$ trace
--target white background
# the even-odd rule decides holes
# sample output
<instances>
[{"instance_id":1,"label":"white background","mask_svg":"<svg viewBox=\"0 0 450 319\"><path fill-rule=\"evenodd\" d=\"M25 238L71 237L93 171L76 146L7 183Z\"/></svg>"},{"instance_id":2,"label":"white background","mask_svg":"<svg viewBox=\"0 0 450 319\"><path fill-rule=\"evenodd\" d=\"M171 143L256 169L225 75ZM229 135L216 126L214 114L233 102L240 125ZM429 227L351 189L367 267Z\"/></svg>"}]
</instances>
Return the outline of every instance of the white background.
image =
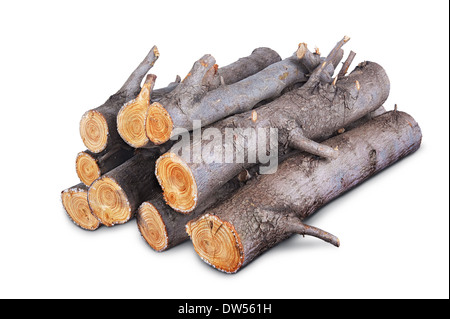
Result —
<instances>
[{"instance_id":1,"label":"white background","mask_svg":"<svg viewBox=\"0 0 450 319\"><path fill-rule=\"evenodd\" d=\"M0 2L1 51L0 55L1 121L2 152L1 156L0 257L0 297L9 298L449 298L449 153L448 149L449 125L449 30L448 1L228 1L219 2L207 1L20 1ZM343 49L357 53L354 64L368 59L384 66L391 80L391 94L385 106L391 110L396 103L400 110L410 113L420 124L423 132L423 143L420 150L320 210L307 222L339 236L342 247L336 248L313 238L294 237L272 249L235 275L227 275L213 269L199 259L189 241L165 253L155 253L140 236L134 220L124 225L87 232L75 226L66 215L60 201L60 191L79 182L73 165L77 152L85 149L78 134L79 117L87 110L101 104L118 89L155 43L162 54L151 72L158 75L156 87L166 86L178 74L184 78L194 61L209 52L221 67L249 54L256 47L269 46L284 58L292 54L301 41L313 48L317 45L324 56L345 34L352 38Z\"/></svg>"}]
</instances>

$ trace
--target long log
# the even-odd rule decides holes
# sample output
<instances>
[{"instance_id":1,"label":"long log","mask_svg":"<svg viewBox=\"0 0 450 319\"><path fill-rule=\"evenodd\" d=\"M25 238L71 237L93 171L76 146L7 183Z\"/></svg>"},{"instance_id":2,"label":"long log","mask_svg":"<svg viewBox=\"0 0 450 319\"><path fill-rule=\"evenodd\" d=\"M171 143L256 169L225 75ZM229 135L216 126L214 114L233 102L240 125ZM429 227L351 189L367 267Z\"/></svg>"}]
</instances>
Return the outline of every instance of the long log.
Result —
<instances>
[{"instance_id":1,"label":"long log","mask_svg":"<svg viewBox=\"0 0 450 319\"><path fill-rule=\"evenodd\" d=\"M287 159L280 165L276 174L265 175L251 181L227 200L197 219L188 223L187 230L197 254L206 262L215 268L228 273L236 272L267 250L294 234L311 235L322 239L339 247L339 241L335 236L303 223L304 219L329 202L404 157L414 152L420 147L422 135L419 125L411 116L403 112L391 111L378 117L355 129L327 140L324 145L339 148L339 157L332 159L324 159L305 153L299 153Z\"/></svg>"},{"instance_id":2,"label":"long log","mask_svg":"<svg viewBox=\"0 0 450 319\"><path fill-rule=\"evenodd\" d=\"M372 62L366 62L359 65L349 76L338 79L334 85L319 81L321 75L317 73L317 80L310 79L306 84L298 89L288 92L272 102L251 111L233 116L218 122L204 129L203 133L215 128L214 137L200 140L184 139L186 144L176 144L165 154L158 159L156 166L156 174L159 182L162 187L167 204L179 212L188 213L230 179L242 170L258 163L269 163L265 173L276 168L277 158L291 149L299 149L324 157L336 157L338 152L335 148L327 147L318 143L332 136L337 131L380 107L386 100L389 94L390 86L386 73L380 65ZM268 136L271 130L278 134L272 137ZM180 149L191 153L179 155ZM253 144L249 140L249 134L253 134ZM194 153L202 152L200 160ZM181 173L176 175L172 174L173 169ZM233 136L226 132L232 128ZM258 131L263 131L262 137L258 135Z\"/></svg>"},{"instance_id":3,"label":"long log","mask_svg":"<svg viewBox=\"0 0 450 319\"><path fill-rule=\"evenodd\" d=\"M189 239L189 237L184 228L188 222L202 215L206 210L211 208L228 198L251 179L258 175L259 166L255 165L248 169L245 169L235 177L226 183L217 191L213 193L198 207L192 212L188 214L181 214L175 211L166 204L162 194L158 194L156 197L146 201L140 206L136 217L138 228L145 241L156 251L161 252L171 248ZM344 128L346 131L359 126L386 112L382 105L380 108ZM280 158L280 162L284 159Z\"/></svg>"},{"instance_id":4,"label":"long log","mask_svg":"<svg viewBox=\"0 0 450 319\"><path fill-rule=\"evenodd\" d=\"M157 156L154 152L141 150L133 157L117 167L103 175L92 183L88 190L88 202L94 216L103 224L109 227L118 224L122 224L128 222L136 213L140 204L146 199L156 196L161 190L156 180L154 173L155 163Z\"/></svg>"},{"instance_id":5,"label":"long log","mask_svg":"<svg viewBox=\"0 0 450 319\"><path fill-rule=\"evenodd\" d=\"M170 121L165 117L161 118L157 116L161 111L164 115L166 110L160 105L166 101L165 96L159 96L153 97L152 89L156 76L153 76L142 89L141 93L134 99L124 105L117 114L117 128L120 135L124 141L132 147L139 148L160 144L160 139L157 138L157 133L167 125L171 125ZM206 72L198 85L205 91L213 90L223 83L230 84L237 82L262 70L268 66L281 60L280 56L274 50L267 48L256 48L249 56L242 58L235 62L227 66L219 68L215 63L209 64ZM146 134L146 128L147 112L151 104L152 106L148 119L152 123L153 141L156 143L151 143ZM181 85L185 85L190 79L185 79ZM172 90L178 90L178 82ZM189 74L188 78L193 76ZM166 95L170 95L169 91Z\"/></svg>"},{"instance_id":6,"label":"long log","mask_svg":"<svg viewBox=\"0 0 450 319\"><path fill-rule=\"evenodd\" d=\"M76 172L81 182L88 186L90 186L95 180L109 171L120 165L129 159L135 154L135 150L131 148L116 147L111 149L106 150L100 153L94 153L88 150L83 151L78 153L76 159Z\"/></svg>"},{"instance_id":7,"label":"long log","mask_svg":"<svg viewBox=\"0 0 450 319\"><path fill-rule=\"evenodd\" d=\"M98 229L101 225L97 218L93 215L88 203L88 187L84 183L80 183L61 191L61 197L62 203L65 210L68 215L73 222L80 227L86 230L94 230Z\"/></svg>"},{"instance_id":8,"label":"long log","mask_svg":"<svg viewBox=\"0 0 450 319\"><path fill-rule=\"evenodd\" d=\"M261 71L238 82L228 85L222 81L222 85L212 90L205 88L202 84L211 66L215 64L215 59L210 55L205 55L195 63L188 75L180 85L156 104L149 107L145 122L146 134L149 140L149 145L153 144L157 145L164 143L169 140L175 128L182 128L190 131L193 130L193 120L201 120L203 125L208 125L232 115L250 110L260 102L279 96L287 88L297 83L306 82L309 71L303 64L309 64L303 60L314 59L310 64L318 64L322 60L316 55L302 55L300 59L295 55L270 65ZM336 66L342 57L343 51L339 48L334 56L333 62ZM330 68L326 68L322 74L326 74Z\"/></svg>"}]
</instances>

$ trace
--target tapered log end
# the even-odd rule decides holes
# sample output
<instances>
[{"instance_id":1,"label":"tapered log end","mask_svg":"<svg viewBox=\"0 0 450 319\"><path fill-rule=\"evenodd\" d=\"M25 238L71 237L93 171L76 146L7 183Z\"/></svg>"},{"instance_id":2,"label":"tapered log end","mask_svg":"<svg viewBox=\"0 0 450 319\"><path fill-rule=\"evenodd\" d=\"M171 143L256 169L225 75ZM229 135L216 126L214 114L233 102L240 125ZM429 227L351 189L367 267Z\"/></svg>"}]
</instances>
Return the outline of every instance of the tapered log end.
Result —
<instances>
[{"instance_id":1,"label":"tapered log end","mask_svg":"<svg viewBox=\"0 0 450 319\"><path fill-rule=\"evenodd\" d=\"M77 154L76 163L76 172L81 182L83 182L86 186L90 186L95 180L101 176L101 172L96 159L86 152L81 152Z\"/></svg>"},{"instance_id":2,"label":"tapered log end","mask_svg":"<svg viewBox=\"0 0 450 319\"><path fill-rule=\"evenodd\" d=\"M181 213L189 213L194 210L197 204L197 197L198 193L196 181L188 165L184 161L184 160L174 153L167 153L158 158L156 164L155 173L159 183L164 191L164 198L167 204L175 210Z\"/></svg>"},{"instance_id":3,"label":"tapered log end","mask_svg":"<svg viewBox=\"0 0 450 319\"><path fill-rule=\"evenodd\" d=\"M67 213L74 223L80 227L87 230L95 230L99 228L101 224L95 217L92 213L90 208L88 204L88 196L87 191L88 190L76 187L75 187L64 190L61 194L61 197L64 208Z\"/></svg>"},{"instance_id":4,"label":"tapered log end","mask_svg":"<svg viewBox=\"0 0 450 319\"><path fill-rule=\"evenodd\" d=\"M153 54L155 57L153 61L152 62L153 65L159 57L160 55L159 51L156 45L152 47Z\"/></svg>"},{"instance_id":5,"label":"tapered log end","mask_svg":"<svg viewBox=\"0 0 450 319\"><path fill-rule=\"evenodd\" d=\"M119 112L117 118L117 125L118 133L127 144L135 148L141 147L148 143L148 139L145 133L145 120L147 108L148 106L144 103L140 103L134 100L124 105Z\"/></svg>"},{"instance_id":6,"label":"tapered log end","mask_svg":"<svg viewBox=\"0 0 450 319\"><path fill-rule=\"evenodd\" d=\"M125 193L118 183L114 179L104 176L93 182L88 191L88 201L93 213L101 223L109 227L118 224L122 224L128 221L132 215L130 204Z\"/></svg>"},{"instance_id":7,"label":"tapered log end","mask_svg":"<svg viewBox=\"0 0 450 319\"><path fill-rule=\"evenodd\" d=\"M138 228L142 236L149 245L156 251L160 252L165 250L168 246L168 236L165 224L160 214L156 208L149 202L145 202L141 204L138 210L137 216L137 222Z\"/></svg>"},{"instance_id":8,"label":"tapered log end","mask_svg":"<svg viewBox=\"0 0 450 319\"><path fill-rule=\"evenodd\" d=\"M108 135L108 126L107 122L105 118L101 113L94 110L90 110L85 113L82 117L80 124L80 134L83 142L87 148L91 151L95 153L99 153L105 149L107 145Z\"/></svg>"},{"instance_id":9,"label":"tapered log end","mask_svg":"<svg viewBox=\"0 0 450 319\"><path fill-rule=\"evenodd\" d=\"M244 250L238 235L234 227L229 223L214 215L206 214L195 220L189 222L186 226L186 230L191 239L195 250L202 260L217 269L227 273L235 273L241 268L244 258Z\"/></svg>"},{"instance_id":10,"label":"tapered log end","mask_svg":"<svg viewBox=\"0 0 450 319\"><path fill-rule=\"evenodd\" d=\"M305 55L306 54L308 49L307 48L307 44L305 43L300 43L298 46L298 48L296 54L298 59L302 59Z\"/></svg>"},{"instance_id":11,"label":"tapered log end","mask_svg":"<svg viewBox=\"0 0 450 319\"><path fill-rule=\"evenodd\" d=\"M145 122L145 132L148 139L152 142L157 145L162 144L166 142L170 139L173 129L173 123L172 119L170 115L167 111L160 103L155 102L150 105L147 111Z\"/></svg>"}]
</instances>

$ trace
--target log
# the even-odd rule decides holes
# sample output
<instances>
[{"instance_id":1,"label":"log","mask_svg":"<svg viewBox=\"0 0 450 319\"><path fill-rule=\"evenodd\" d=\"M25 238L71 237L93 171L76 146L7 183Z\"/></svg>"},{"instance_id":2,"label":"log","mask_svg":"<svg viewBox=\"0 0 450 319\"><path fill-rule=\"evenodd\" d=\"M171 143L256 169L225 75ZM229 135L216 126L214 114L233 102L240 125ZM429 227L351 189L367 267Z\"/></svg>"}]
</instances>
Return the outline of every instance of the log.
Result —
<instances>
[{"instance_id":1,"label":"log","mask_svg":"<svg viewBox=\"0 0 450 319\"><path fill-rule=\"evenodd\" d=\"M88 194L88 187L84 183L80 183L66 189L61 192L61 198L63 206L66 212L72 221L78 226L86 230L96 230L102 225L92 213L88 203L87 192Z\"/></svg>"},{"instance_id":2,"label":"log","mask_svg":"<svg viewBox=\"0 0 450 319\"><path fill-rule=\"evenodd\" d=\"M151 199L144 201L139 208L136 218L137 224L141 235L151 248L158 252L167 250L189 239L189 237L185 230L187 222L202 215L206 209L209 209L228 198L256 174L257 166L245 172L244 177L240 174L223 185L218 191L213 194L190 214L181 214L175 211L166 204L164 199L162 193Z\"/></svg>"},{"instance_id":3,"label":"log","mask_svg":"<svg viewBox=\"0 0 450 319\"><path fill-rule=\"evenodd\" d=\"M159 51L154 45L145 58L133 72L121 88L106 101L103 105L85 112L80 121L80 135L87 149L94 153L98 153L103 151L109 147L113 147L120 144L127 145L120 136L117 131L116 117L118 112L123 105L136 97L141 90L140 84L147 73L153 66L159 56Z\"/></svg>"},{"instance_id":4,"label":"log","mask_svg":"<svg viewBox=\"0 0 450 319\"><path fill-rule=\"evenodd\" d=\"M134 154L135 150L131 148L116 147L99 153L94 153L88 150L83 151L78 153L76 159L76 172L81 182L88 186L89 186L98 178L131 158Z\"/></svg>"},{"instance_id":5,"label":"log","mask_svg":"<svg viewBox=\"0 0 450 319\"><path fill-rule=\"evenodd\" d=\"M135 214L140 204L146 199L157 195L161 190L156 180L154 173L155 161L158 153L140 150L136 155L119 166L103 175L92 183L88 190L88 202L94 216L103 224L109 227L118 224L122 224L128 222Z\"/></svg>"},{"instance_id":6,"label":"log","mask_svg":"<svg viewBox=\"0 0 450 319\"><path fill-rule=\"evenodd\" d=\"M291 149L300 149L320 156L334 158L339 153L335 149L318 143L334 135L337 131L380 107L388 98L390 87L389 80L383 68L374 62L366 62L359 65L349 76L340 78L334 85L321 82L319 73L313 81L313 74L306 84L298 89L286 93L272 102L251 111L229 117L206 128L203 132L212 129L216 132L213 139L194 140L194 133L191 139L185 139L186 144L176 144L165 154L160 157L156 164L156 175L164 193L164 198L169 206L182 213L189 213L200 203L207 198L226 182L242 170L258 163L269 164L262 173L267 173L276 168L278 157L286 153ZM191 153L179 155L180 149ZM270 130L278 134L271 137ZM263 131L263 135L259 136L257 131ZM231 128L234 135L227 133ZM355 86L359 82L359 91ZM201 153L199 158L194 153ZM175 176L171 171L178 171Z\"/></svg>"},{"instance_id":7,"label":"log","mask_svg":"<svg viewBox=\"0 0 450 319\"><path fill-rule=\"evenodd\" d=\"M280 165L276 174L265 175L251 181L235 193L230 199L226 200L200 217L188 223L186 228L197 254L207 263L219 270L229 273L236 272L267 250L294 234L311 235L322 239L339 247L339 241L335 236L303 223L304 219L326 204L402 158L414 152L420 147L422 135L419 125L409 114L396 111L391 111L375 118L362 126L327 140L324 145L339 148L339 157L332 159L325 159L305 153L298 153L288 158Z\"/></svg>"},{"instance_id":8,"label":"log","mask_svg":"<svg viewBox=\"0 0 450 319\"><path fill-rule=\"evenodd\" d=\"M227 85L231 84L236 83L250 76L255 74L264 69L270 65L281 61L281 58L278 53L271 49L266 47L261 47L255 49L249 56L241 58L227 66L218 69L219 81L221 76L223 79L223 83Z\"/></svg>"},{"instance_id":9,"label":"log","mask_svg":"<svg viewBox=\"0 0 450 319\"><path fill-rule=\"evenodd\" d=\"M144 86L137 98L125 104L120 110L117 116L117 128L120 135L125 142L131 146L137 148L149 147L166 142L164 138L159 138L158 132L165 129L166 126L172 126L172 122L166 116L160 117L159 114L166 114L166 111L162 105L168 104L164 96L169 96L170 92L156 99L151 98L153 103L150 103L149 97L152 83L151 80L148 88ZM262 70L268 66L281 60L280 56L274 51L268 48L257 48L249 56L242 58L235 62L227 66L220 68L215 63L210 63L206 72L200 80L194 85L198 85L205 92L216 88L222 84L220 83L229 84L235 83L248 77ZM146 135L146 121L150 121L152 134L152 143ZM191 72L183 82L182 87L193 77ZM174 89L179 90L178 83ZM149 114L147 114L150 104L151 106ZM179 92L178 94L173 93L177 96L183 93Z\"/></svg>"},{"instance_id":10,"label":"log","mask_svg":"<svg viewBox=\"0 0 450 319\"><path fill-rule=\"evenodd\" d=\"M205 88L202 84L206 75L216 60L210 55L205 55L195 63L188 75L171 93L167 95L156 104L149 107L145 123L146 133L150 144L158 145L167 142L173 133L174 128L182 128L189 131L193 130L193 120L201 120L203 126L211 124L232 115L250 110L260 102L279 96L283 90L297 83L306 82L309 71L303 65L311 56L305 55L300 59L295 55L270 65L261 71L238 82L228 85L222 81L222 85L212 90ZM333 57L333 63L340 63L335 60L343 52L339 49ZM315 64L319 63L321 59L316 59ZM327 68L322 74L326 74Z\"/></svg>"}]
</instances>

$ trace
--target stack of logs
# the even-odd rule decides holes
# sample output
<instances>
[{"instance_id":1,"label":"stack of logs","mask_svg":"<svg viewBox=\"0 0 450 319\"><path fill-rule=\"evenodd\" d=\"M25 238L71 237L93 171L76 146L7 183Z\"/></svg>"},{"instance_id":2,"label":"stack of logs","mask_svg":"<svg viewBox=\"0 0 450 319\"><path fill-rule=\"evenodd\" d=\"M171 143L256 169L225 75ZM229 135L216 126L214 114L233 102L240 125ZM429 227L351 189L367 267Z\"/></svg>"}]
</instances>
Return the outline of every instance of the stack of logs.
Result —
<instances>
[{"instance_id":1,"label":"stack of logs","mask_svg":"<svg viewBox=\"0 0 450 319\"><path fill-rule=\"evenodd\" d=\"M178 76L174 82L161 89L154 89L156 76L148 73L160 55L154 46L122 87L102 105L85 113L80 121L80 135L87 149L76 156L76 172L82 182L63 191L61 195L64 208L75 224L86 230L126 223L134 217L142 237L156 251L164 251L190 238L197 254L214 268L233 274L268 249L294 234L314 236L339 247L338 237L303 222L306 218L333 199L419 148L422 135L417 122L409 115L396 109L387 112L382 105L389 96L390 84L385 70L378 63L366 61L347 73L356 53L351 51L343 63L344 52L341 47L350 40L346 36L323 58L317 48L313 53L301 42L293 55L283 59L270 48L257 48L250 55L220 69L212 55L205 55L198 60L183 80ZM188 153L197 148L212 152L228 150L235 154L249 146L243 132L247 129L277 129L277 140L258 138L258 154L250 159L250 155L243 161L219 159L212 162L206 159L188 160L180 154L180 149L187 148ZM229 127L243 135L217 141L203 138L196 142L193 136L211 128L225 135ZM261 168L266 167L268 153L280 163L271 173L261 174ZM190 134L186 140L177 142L179 127ZM197 130L193 120L201 120L202 129Z\"/></svg>"}]
</instances>

